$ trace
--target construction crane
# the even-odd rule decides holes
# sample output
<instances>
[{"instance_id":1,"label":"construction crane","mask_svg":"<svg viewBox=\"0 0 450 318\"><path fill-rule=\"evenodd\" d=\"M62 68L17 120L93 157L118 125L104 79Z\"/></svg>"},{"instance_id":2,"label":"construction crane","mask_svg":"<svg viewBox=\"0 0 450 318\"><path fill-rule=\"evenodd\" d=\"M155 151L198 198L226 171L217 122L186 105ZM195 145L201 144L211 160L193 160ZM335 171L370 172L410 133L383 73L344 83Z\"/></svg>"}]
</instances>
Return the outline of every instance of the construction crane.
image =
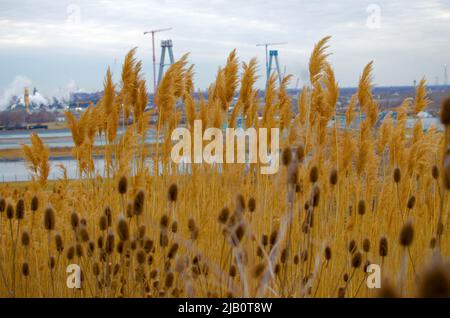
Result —
<instances>
[{"instance_id":1,"label":"construction crane","mask_svg":"<svg viewBox=\"0 0 450 318\"><path fill-rule=\"evenodd\" d=\"M268 82L270 74L269 64L268 47L271 46L280 45L284 45L289 44L286 42L280 42L276 43L264 43L256 44L256 46L263 46L265 47L266 63L266 72L267 82Z\"/></svg>"},{"instance_id":2,"label":"construction crane","mask_svg":"<svg viewBox=\"0 0 450 318\"><path fill-rule=\"evenodd\" d=\"M151 33L152 37L152 42L153 62L153 78L154 94L154 98L155 100L157 86L156 79L156 64L155 45L155 33L167 31L171 30L173 28L164 28L162 29L158 29L147 31L144 32L144 35Z\"/></svg>"}]
</instances>

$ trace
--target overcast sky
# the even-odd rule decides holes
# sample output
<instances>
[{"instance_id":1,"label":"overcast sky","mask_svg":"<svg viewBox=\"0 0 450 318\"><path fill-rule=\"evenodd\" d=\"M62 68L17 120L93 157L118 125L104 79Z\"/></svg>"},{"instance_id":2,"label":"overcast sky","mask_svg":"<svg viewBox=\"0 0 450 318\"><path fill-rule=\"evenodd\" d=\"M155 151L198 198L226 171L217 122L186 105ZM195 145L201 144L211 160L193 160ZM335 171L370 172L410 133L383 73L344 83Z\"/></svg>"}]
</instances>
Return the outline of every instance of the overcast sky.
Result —
<instances>
[{"instance_id":1,"label":"overcast sky","mask_svg":"<svg viewBox=\"0 0 450 318\"><path fill-rule=\"evenodd\" d=\"M130 48L138 46L138 58L143 59L143 67L147 80L151 81L151 37L143 35L143 31L154 28L173 27L173 31L157 34L157 56L160 50L159 44L161 39L173 39L175 59L190 51L190 62L195 64L197 87L204 88L212 81L218 66L223 65L229 52L235 47L242 62L254 57L258 57L261 78L264 77L264 48L254 45L261 42L289 42L278 47L281 66L295 77L290 87L295 87L298 78L300 86L306 84L308 59L314 43L326 35L332 35L330 51L334 53L330 58L341 86L354 86L365 64L371 60L375 61L374 79L377 85L408 85L425 75L430 83L443 82L444 64L450 64L450 0L394 0L386 1L342 0L336 1L306 0L212 0L172 1L166 0L118 1L109 0L65 1L0 0L0 97L24 84L35 86L46 95L59 94L76 89L91 91L101 88L106 69L109 64L118 78L123 57ZM261 79L257 86L264 87Z\"/></svg>"}]
</instances>

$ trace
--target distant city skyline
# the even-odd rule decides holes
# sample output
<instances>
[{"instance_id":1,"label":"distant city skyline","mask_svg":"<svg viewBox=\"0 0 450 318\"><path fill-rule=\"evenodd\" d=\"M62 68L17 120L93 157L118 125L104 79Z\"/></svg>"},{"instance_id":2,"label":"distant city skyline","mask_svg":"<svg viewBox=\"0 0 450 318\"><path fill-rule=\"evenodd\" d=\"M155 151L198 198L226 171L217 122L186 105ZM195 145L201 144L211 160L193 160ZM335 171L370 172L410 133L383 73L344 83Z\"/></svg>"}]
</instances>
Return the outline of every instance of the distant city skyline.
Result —
<instances>
[{"instance_id":1,"label":"distant city skyline","mask_svg":"<svg viewBox=\"0 0 450 318\"><path fill-rule=\"evenodd\" d=\"M265 66L264 48L255 45L262 42L289 42L279 48L281 68L294 75L290 87L294 88L298 79L300 87L308 83L308 59L315 42L327 35L332 35L329 51L333 53L330 59L341 87L355 86L366 63L374 59L374 84L382 86L412 85L413 81L425 76L429 85L445 83L444 66L450 62L450 3L442 0L418 1L397 0L365 1L349 0L341 3L326 1L233 1L216 0L170 1L161 0L132 2L107 0L87 1L57 1L5 0L0 3L0 109L7 98L22 91L24 86L35 87L45 96L64 96L74 91L94 91L101 90L106 68L110 66L118 83L120 77L121 63L128 50L138 46L137 57L143 60L143 69L148 85L148 91L152 93L151 38L142 34L148 29L173 26L173 30L157 35L156 41L158 58L161 40L173 39L175 58L179 58L183 53L190 52L189 62L195 64L195 87L204 89L213 81L218 67L225 63L228 53L236 47L241 62L257 56L259 66L257 87L264 88Z\"/></svg>"}]
</instances>

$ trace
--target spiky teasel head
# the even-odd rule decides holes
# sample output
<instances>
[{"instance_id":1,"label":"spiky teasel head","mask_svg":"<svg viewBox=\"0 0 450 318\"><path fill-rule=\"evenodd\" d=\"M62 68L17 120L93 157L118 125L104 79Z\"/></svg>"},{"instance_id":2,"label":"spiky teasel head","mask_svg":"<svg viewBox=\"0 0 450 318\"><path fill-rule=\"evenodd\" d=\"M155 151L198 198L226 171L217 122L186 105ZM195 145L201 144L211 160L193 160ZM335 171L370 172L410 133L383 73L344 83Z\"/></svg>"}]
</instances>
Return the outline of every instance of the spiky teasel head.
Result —
<instances>
[{"instance_id":1,"label":"spiky teasel head","mask_svg":"<svg viewBox=\"0 0 450 318\"><path fill-rule=\"evenodd\" d=\"M10 203L8 203L6 207L6 215L7 219L11 220L12 218L13 220L14 214L14 209L12 204Z\"/></svg>"},{"instance_id":2,"label":"spiky teasel head","mask_svg":"<svg viewBox=\"0 0 450 318\"><path fill-rule=\"evenodd\" d=\"M309 175L309 179L311 183L316 183L319 177L319 171L317 167L315 165L311 167Z\"/></svg>"},{"instance_id":3,"label":"spiky teasel head","mask_svg":"<svg viewBox=\"0 0 450 318\"><path fill-rule=\"evenodd\" d=\"M448 264L444 264L441 259L436 257L432 261L432 263L428 265L424 272L420 281L419 290L419 296L425 298L450 298L450 271L448 267Z\"/></svg>"},{"instance_id":4,"label":"spiky teasel head","mask_svg":"<svg viewBox=\"0 0 450 318\"><path fill-rule=\"evenodd\" d=\"M55 236L55 244L57 252L60 253L64 250L64 246L62 237L60 233L58 231Z\"/></svg>"},{"instance_id":5,"label":"spiky teasel head","mask_svg":"<svg viewBox=\"0 0 450 318\"><path fill-rule=\"evenodd\" d=\"M338 180L338 173L336 169L334 168L333 168L330 173L329 181L332 186L336 185Z\"/></svg>"},{"instance_id":6,"label":"spiky teasel head","mask_svg":"<svg viewBox=\"0 0 450 318\"><path fill-rule=\"evenodd\" d=\"M30 208L32 212L36 212L38 210L39 206L39 200L37 196L33 196L31 201Z\"/></svg>"},{"instance_id":7,"label":"spiky teasel head","mask_svg":"<svg viewBox=\"0 0 450 318\"><path fill-rule=\"evenodd\" d=\"M70 218L70 221L72 229L74 230L78 227L79 223L79 216L77 212L73 211Z\"/></svg>"},{"instance_id":8,"label":"spiky teasel head","mask_svg":"<svg viewBox=\"0 0 450 318\"><path fill-rule=\"evenodd\" d=\"M85 243L85 242L89 241L89 233L86 225L81 225L83 226L79 226L77 230L77 236L81 242Z\"/></svg>"},{"instance_id":9,"label":"spiky teasel head","mask_svg":"<svg viewBox=\"0 0 450 318\"><path fill-rule=\"evenodd\" d=\"M288 147L284 149L283 148L282 157L282 163L284 166L288 166L291 163L292 159L292 150Z\"/></svg>"},{"instance_id":10,"label":"spiky teasel head","mask_svg":"<svg viewBox=\"0 0 450 318\"><path fill-rule=\"evenodd\" d=\"M170 288L173 286L174 280L174 276L173 272L169 272L166 274L165 281L165 287L169 289Z\"/></svg>"},{"instance_id":11,"label":"spiky teasel head","mask_svg":"<svg viewBox=\"0 0 450 318\"><path fill-rule=\"evenodd\" d=\"M366 237L363 241L363 250L366 254L367 253L370 251L370 245L371 247L370 240L367 238Z\"/></svg>"},{"instance_id":12,"label":"spiky teasel head","mask_svg":"<svg viewBox=\"0 0 450 318\"><path fill-rule=\"evenodd\" d=\"M160 229L164 231L167 230L168 226L169 226L170 220L169 216L167 214L163 214L160 219Z\"/></svg>"},{"instance_id":13,"label":"spiky teasel head","mask_svg":"<svg viewBox=\"0 0 450 318\"><path fill-rule=\"evenodd\" d=\"M138 216L142 214L144 209L145 194L143 190L139 190L136 195L134 199L133 209L134 213L134 215L136 215Z\"/></svg>"},{"instance_id":14,"label":"spiky teasel head","mask_svg":"<svg viewBox=\"0 0 450 318\"><path fill-rule=\"evenodd\" d=\"M408 200L407 204L407 208L410 210L412 210L413 209L415 205L416 199L414 195L412 195Z\"/></svg>"},{"instance_id":15,"label":"spiky teasel head","mask_svg":"<svg viewBox=\"0 0 450 318\"><path fill-rule=\"evenodd\" d=\"M119 180L118 185L118 192L122 195L126 194L128 186L128 184L126 176L122 176Z\"/></svg>"},{"instance_id":16,"label":"spiky teasel head","mask_svg":"<svg viewBox=\"0 0 450 318\"><path fill-rule=\"evenodd\" d=\"M379 291L377 297L382 298L397 298L400 296L399 295L396 289L392 284L390 281L385 279L385 280L382 281L380 290Z\"/></svg>"},{"instance_id":17,"label":"spiky teasel head","mask_svg":"<svg viewBox=\"0 0 450 318\"><path fill-rule=\"evenodd\" d=\"M71 246L67 249L66 256L69 261L73 259L75 255L75 247L73 246Z\"/></svg>"},{"instance_id":18,"label":"spiky teasel head","mask_svg":"<svg viewBox=\"0 0 450 318\"><path fill-rule=\"evenodd\" d=\"M225 225L227 223L229 216L230 212L228 208L229 207L224 207L219 214L218 218L218 222L223 225Z\"/></svg>"},{"instance_id":19,"label":"spiky teasel head","mask_svg":"<svg viewBox=\"0 0 450 318\"><path fill-rule=\"evenodd\" d=\"M130 233L128 223L123 215L120 215L117 225L117 233L121 241L126 241L129 239L130 235Z\"/></svg>"},{"instance_id":20,"label":"spiky teasel head","mask_svg":"<svg viewBox=\"0 0 450 318\"><path fill-rule=\"evenodd\" d=\"M30 236L27 230L24 230L22 233L21 239L21 243L23 247L28 247L30 243Z\"/></svg>"},{"instance_id":21,"label":"spiky teasel head","mask_svg":"<svg viewBox=\"0 0 450 318\"><path fill-rule=\"evenodd\" d=\"M360 199L358 203L358 214L362 216L365 214L366 210L366 204L364 199Z\"/></svg>"},{"instance_id":22,"label":"spiky teasel head","mask_svg":"<svg viewBox=\"0 0 450 318\"><path fill-rule=\"evenodd\" d=\"M178 191L178 186L174 183L172 184L171 184L168 190L168 200L175 203L177 201Z\"/></svg>"},{"instance_id":23,"label":"spiky teasel head","mask_svg":"<svg viewBox=\"0 0 450 318\"><path fill-rule=\"evenodd\" d=\"M443 102L441 106L440 116L441 122L443 125L448 126L450 125L450 98L446 98Z\"/></svg>"},{"instance_id":24,"label":"spiky teasel head","mask_svg":"<svg viewBox=\"0 0 450 318\"><path fill-rule=\"evenodd\" d=\"M6 200L4 198L0 198L0 214L4 212L6 208Z\"/></svg>"},{"instance_id":25,"label":"spiky teasel head","mask_svg":"<svg viewBox=\"0 0 450 318\"><path fill-rule=\"evenodd\" d=\"M353 254L357 251L357 247L356 242L355 240L351 240L348 245L348 249L349 253Z\"/></svg>"},{"instance_id":26,"label":"spiky teasel head","mask_svg":"<svg viewBox=\"0 0 450 318\"><path fill-rule=\"evenodd\" d=\"M399 242L401 246L407 247L411 245L413 241L414 235L414 230L411 219L410 221L409 219L403 226L403 227L400 234Z\"/></svg>"},{"instance_id":27,"label":"spiky teasel head","mask_svg":"<svg viewBox=\"0 0 450 318\"><path fill-rule=\"evenodd\" d=\"M433 179L437 180L439 177L439 168L435 165L433 165L432 170L432 175Z\"/></svg>"},{"instance_id":28,"label":"spiky teasel head","mask_svg":"<svg viewBox=\"0 0 450 318\"><path fill-rule=\"evenodd\" d=\"M383 237L380 238L379 245L379 255L382 257L386 257L388 254L388 243L387 238L383 236Z\"/></svg>"},{"instance_id":29,"label":"spiky teasel head","mask_svg":"<svg viewBox=\"0 0 450 318\"><path fill-rule=\"evenodd\" d=\"M296 156L298 163L302 163L304 159L305 154L304 147L303 145L299 145L296 150Z\"/></svg>"},{"instance_id":30,"label":"spiky teasel head","mask_svg":"<svg viewBox=\"0 0 450 318\"><path fill-rule=\"evenodd\" d=\"M250 197L248 201L248 206L249 212L254 212L256 208L256 201L254 197Z\"/></svg>"},{"instance_id":31,"label":"spiky teasel head","mask_svg":"<svg viewBox=\"0 0 450 318\"><path fill-rule=\"evenodd\" d=\"M253 278L257 279L260 278L265 271L266 267L265 263L260 263L256 265L255 265L252 271L252 274Z\"/></svg>"},{"instance_id":32,"label":"spiky teasel head","mask_svg":"<svg viewBox=\"0 0 450 318\"><path fill-rule=\"evenodd\" d=\"M393 174L393 178L395 183L399 183L401 180L401 171L399 167L396 167L394 170Z\"/></svg>"},{"instance_id":33,"label":"spiky teasel head","mask_svg":"<svg viewBox=\"0 0 450 318\"><path fill-rule=\"evenodd\" d=\"M314 185L311 192L311 203L313 207L317 207L319 205L320 199L320 189L318 185Z\"/></svg>"},{"instance_id":34,"label":"spiky teasel head","mask_svg":"<svg viewBox=\"0 0 450 318\"><path fill-rule=\"evenodd\" d=\"M167 256L169 259L173 259L176 255L179 247L178 243L173 243L170 248L168 253Z\"/></svg>"},{"instance_id":35,"label":"spiky teasel head","mask_svg":"<svg viewBox=\"0 0 450 318\"><path fill-rule=\"evenodd\" d=\"M112 212L110 206L106 205L108 206L105 206L104 211L104 215L106 216L107 222L107 227L111 227L112 225Z\"/></svg>"},{"instance_id":36,"label":"spiky teasel head","mask_svg":"<svg viewBox=\"0 0 450 318\"><path fill-rule=\"evenodd\" d=\"M105 245L105 249L106 253L111 254L113 253L115 245L115 237L113 232L112 229L109 229L106 239Z\"/></svg>"},{"instance_id":37,"label":"spiky teasel head","mask_svg":"<svg viewBox=\"0 0 450 318\"><path fill-rule=\"evenodd\" d=\"M143 249L139 249L137 253L136 254L136 258L139 265L143 265L144 264L146 259L146 255Z\"/></svg>"},{"instance_id":38,"label":"spiky teasel head","mask_svg":"<svg viewBox=\"0 0 450 318\"><path fill-rule=\"evenodd\" d=\"M23 262L21 268L21 272L24 277L28 277L30 273L30 270L28 262Z\"/></svg>"},{"instance_id":39,"label":"spiky teasel head","mask_svg":"<svg viewBox=\"0 0 450 318\"><path fill-rule=\"evenodd\" d=\"M50 204L45 210L44 215L44 227L47 231L51 231L55 229L55 213L53 208Z\"/></svg>"},{"instance_id":40,"label":"spiky teasel head","mask_svg":"<svg viewBox=\"0 0 450 318\"><path fill-rule=\"evenodd\" d=\"M356 252L353 256L351 262L353 268L359 268L362 262L362 256L360 252Z\"/></svg>"},{"instance_id":41,"label":"spiky teasel head","mask_svg":"<svg viewBox=\"0 0 450 318\"><path fill-rule=\"evenodd\" d=\"M99 227L100 231L105 231L108 227L108 220L106 215L104 214L100 216L99 221Z\"/></svg>"},{"instance_id":42,"label":"spiky teasel head","mask_svg":"<svg viewBox=\"0 0 450 318\"><path fill-rule=\"evenodd\" d=\"M325 259L326 261L330 261L332 256L332 252L330 247L328 246L326 246L324 252Z\"/></svg>"},{"instance_id":43,"label":"spiky teasel head","mask_svg":"<svg viewBox=\"0 0 450 318\"><path fill-rule=\"evenodd\" d=\"M25 204L23 199L22 198L18 200L16 204L15 218L18 220L20 220L24 218L25 210Z\"/></svg>"},{"instance_id":44,"label":"spiky teasel head","mask_svg":"<svg viewBox=\"0 0 450 318\"><path fill-rule=\"evenodd\" d=\"M134 210L133 205L133 201L128 201L127 203L126 210L126 214L127 218L131 219L133 217L134 213L133 208Z\"/></svg>"}]
</instances>

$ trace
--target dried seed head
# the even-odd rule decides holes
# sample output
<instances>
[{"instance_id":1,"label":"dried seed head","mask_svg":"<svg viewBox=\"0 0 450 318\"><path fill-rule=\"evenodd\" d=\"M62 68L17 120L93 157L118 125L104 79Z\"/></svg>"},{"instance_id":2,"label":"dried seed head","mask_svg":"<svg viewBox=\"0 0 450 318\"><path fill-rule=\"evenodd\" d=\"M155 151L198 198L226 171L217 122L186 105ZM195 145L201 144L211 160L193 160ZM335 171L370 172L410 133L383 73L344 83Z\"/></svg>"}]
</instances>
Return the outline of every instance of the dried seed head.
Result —
<instances>
[{"instance_id":1,"label":"dried seed head","mask_svg":"<svg viewBox=\"0 0 450 318\"><path fill-rule=\"evenodd\" d=\"M278 232L275 228L275 230L273 230L270 236L270 244L271 246L275 245L276 242L278 238Z\"/></svg>"},{"instance_id":2,"label":"dried seed head","mask_svg":"<svg viewBox=\"0 0 450 318\"><path fill-rule=\"evenodd\" d=\"M311 198L311 202L313 207L317 207L319 205L320 199L320 188L316 185L314 185L313 189L312 187Z\"/></svg>"},{"instance_id":3,"label":"dried seed head","mask_svg":"<svg viewBox=\"0 0 450 318\"><path fill-rule=\"evenodd\" d=\"M127 190L127 180L126 176L122 176L119 180L118 185L118 192L122 195L126 194Z\"/></svg>"},{"instance_id":4,"label":"dried seed head","mask_svg":"<svg viewBox=\"0 0 450 318\"><path fill-rule=\"evenodd\" d=\"M352 254L354 254L357 250L357 246L355 240L351 240L349 243L348 247L348 251Z\"/></svg>"},{"instance_id":5,"label":"dried seed head","mask_svg":"<svg viewBox=\"0 0 450 318\"><path fill-rule=\"evenodd\" d=\"M264 263L258 263L253 269L253 278L257 279L260 278L263 273L264 273L265 269L266 268Z\"/></svg>"},{"instance_id":6,"label":"dried seed head","mask_svg":"<svg viewBox=\"0 0 450 318\"><path fill-rule=\"evenodd\" d=\"M411 196L408 200L407 204L407 208L410 210L414 208L415 203L416 199L415 196Z\"/></svg>"},{"instance_id":7,"label":"dried seed head","mask_svg":"<svg viewBox=\"0 0 450 318\"><path fill-rule=\"evenodd\" d=\"M228 208L229 207L224 207L219 214L218 220L220 224L224 225L227 222L230 212Z\"/></svg>"},{"instance_id":8,"label":"dried seed head","mask_svg":"<svg viewBox=\"0 0 450 318\"><path fill-rule=\"evenodd\" d=\"M84 251L83 246L79 243L77 243L75 247L76 254L78 258L80 258L84 256Z\"/></svg>"},{"instance_id":9,"label":"dried seed head","mask_svg":"<svg viewBox=\"0 0 450 318\"><path fill-rule=\"evenodd\" d=\"M171 184L168 191L168 200L171 202L176 202L178 193L178 188L176 184L174 183L175 184Z\"/></svg>"},{"instance_id":10,"label":"dried seed head","mask_svg":"<svg viewBox=\"0 0 450 318\"><path fill-rule=\"evenodd\" d=\"M338 290L338 298L345 298L346 288L344 287L340 287Z\"/></svg>"},{"instance_id":11,"label":"dried seed head","mask_svg":"<svg viewBox=\"0 0 450 318\"><path fill-rule=\"evenodd\" d=\"M25 210L25 204L23 199L22 198L18 200L16 204L16 209L15 218L19 220L23 219L24 218Z\"/></svg>"},{"instance_id":12,"label":"dried seed head","mask_svg":"<svg viewBox=\"0 0 450 318\"><path fill-rule=\"evenodd\" d=\"M140 215L143 213L145 197L145 194L143 190L139 190L136 195L134 201L133 209L135 215Z\"/></svg>"},{"instance_id":13,"label":"dried seed head","mask_svg":"<svg viewBox=\"0 0 450 318\"><path fill-rule=\"evenodd\" d=\"M108 254L110 254L114 251L115 241L115 237L113 231L110 229L108 232L106 239L105 245L105 249Z\"/></svg>"},{"instance_id":14,"label":"dried seed head","mask_svg":"<svg viewBox=\"0 0 450 318\"><path fill-rule=\"evenodd\" d=\"M174 243L170 248L167 256L169 259L173 259L176 255L178 250L178 243Z\"/></svg>"},{"instance_id":15,"label":"dried seed head","mask_svg":"<svg viewBox=\"0 0 450 318\"><path fill-rule=\"evenodd\" d=\"M296 150L296 156L299 163L301 163L303 161L304 157L304 149L303 145L299 145Z\"/></svg>"},{"instance_id":16,"label":"dried seed head","mask_svg":"<svg viewBox=\"0 0 450 318\"><path fill-rule=\"evenodd\" d=\"M112 215L111 208L108 206L107 205L104 209L104 214L107 218L107 226L110 227L112 226Z\"/></svg>"},{"instance_id":17,"label":"dried seed head","mask_svg":"<svg viewBox=\"0 0 450 318\"><path fill-rule=\"evenodd\" d=\"M145 250L140 249L136 254L136 258L138 263L139 264L141 265L145 263L146 259L146 255L144 251Z\"/></svg>"},{"instance_id":18,"label":"dried seed head","mask_svg":"<svg viewBox=\"0 0 450 318\"><path fill-rule=\"evenodd\" d=\"M87 229L86 226L80 226L78 229L78 236L83 243L89 241L89 234Z\"/></svg>"},{"instance_id":19,"label":"dried seed head","mask_svg":"<svg viewBox=\"0 0 450 318\"><path fill-rule=\"evenodd\" d=\"M316 167L315 165L311 167L309 177L310 182L313 183L317 182L319 175L319 171L317 167L317 165Z\"/></svg>"},{"instance_id":20,"label":"dried seed head","mask_svg":"<svg viewBox=\"0 0 450 318\"><path fill-rule=\"evenodd\" d=\"M132 218L134 214L133 207L133 203L132 201L128 201L126 209L126 213L128 218Z\"/></svg>"},{"instance_id":21,"label":"dried seed head","mask_svg":"<svg viewBox=\"0 0 450 318\"><path fill-rule=\"evenodd\" d=\"M450 273L443 263L440 261L435 260L433 264L428 267L423 276L423 279L421 279L419 289L419 293L420 297L427 298L450 298Z\"/></svg>"},{"instance_id":22,"label":"dried seed head","mask_svg":"<svg viewBox=\"0 0 450 318\"><path fill-rule=\"evenodd\" d=\"M254 198L253 197L249 197L251 198L248 201L248 208L250 212L254 212L256 208L256 202Z\"/></svg>"},{"instance_id":23,"label":"dried seed head","mask_svg":"<svg viewBox=\"0 0 450 318\"><path fill-rule=\"evenodd\" d=\"M268 245L268 240L269 242L268 236L265 234L263 234L261 240L261 242L264 247Z\"/></svg>"},{"instance_id":24,"label":"dried seed head","mask_svg":"<svg viewBox=\"0 0 450 318\"><path fill-rule=\"evenodd\" d=\"M163 214L161 217L160 222L160 226L161 230L166 230L168 228L170 220L169 221L169 216L167 214Z\"/></svg>"},{"instance_id":25,"label":"dried seed head","mask_svg":"<svg viewBox=\"0 0 450 318\"><path fill-rule=\"evenodd\" d=\"M39 206L39 200L37 196L33 196L31 202L31 210L32 212L36 212L38 210Z\"/></svg>"},{"instance_id":26,"label":"dried seed head","mask_svg":"<svg viewBox=\"0 0 450 318\"><path fill-rule=\"evenodd\" d=\"M172 272L168 272L166 275L165 280L165 287L167 288L171 288L173 284L174 280L174 274Z\"/></svg>"},{"instance_id":27,"label":"dried seed head","mask_svg":"<svg viewBox=\"0 0 450 318\"><path fill-rule=\"evenodd\" d=\"M436 181L439 177L439 168L435 165L433 165L432 170L432 176Z\"/></svg>"},{"instance_id":28,"label":"dried seed head","mask_svg":"<svg viewBox=\"0 0 450 318\"><path fill-rule=\"evenodd\" d=\"M163 232L161 233L160 234L160 238L159 242L161 247L167 247L168 245L168 241L169 241L167 233Z\"/></svg>"},{"instance_id":29,"label":"dried seed head","mask_svg":"<svg viewBox=\"0 0 450 318\"><path fill-rule=\"evenodd\" d=\"M7 219L11 220L12 218L13 220L14 214L14 209L11 203L8 203L6 209L6 215Z\"/></svg>"},{"instance_id":30,"label":"dried seed head","mask_svg":"<svg viewBox=\"0 0 450 318\"><path fill-rule=\"evenodd\" d=\"M128 240L130 235L128 223L123 215L122 214L119 218L117 225L117 233L121 241L126 241Z\"/></svg>"},{"instance_id":31,"label":"dried seed head","mask_svg":"<svg viewBox=\"0 0 450 318\"><path fill-rule=\"evenodd\" d=\"M49 206L45 209L44 218L44 228L49 231L54 230L55 226L55 213L52 207L50 206Z\"/></svg>"},{"instance_id":32,"label":"dried seed head","mask_svg":"<svg viewBox=\"0 0 450 318\"><path fill-rule=\"evenodd\" d=\"M362 216L363 215L364 215L366 211L366 207L365 200L361 199L360 201L359 199L358 206L358 214Z\"/></svg>"},{"instance_id":33,"label":"dried seed head","mask_svg":"<svg viewBox=\"0 0 450 318\"><path fill-rule=\"evenodd\" d=\"M378 294L378 297L381 298L398 298L399 296L395 288L388 280L384 280L381 285L381 288Z\"/></svg>"},{"instance_id":34,"label":"dried seed head","mask_svg":"<svg viewBox=\"0 0 450 318\"><path fill-rule=\"evenodd\" d=\"M27 247L29 246L30 242L30 236L28 232L28 230L27 232L26 230L22 232L21 241L22 246Z\"/></svg>"},{"instance_id":35,"label":"dried seed head","mask_svg":"<svg viewBox=\"0 0 450 318\"><path fill-rule=\"evenodd\" d=\"M6 208L6 200L3 198L1 198L0 201L0 214L4 212Z\"/></svg>"},{"instance_id":36,"label":"dried seed head","mask_svg":"<svg viewBox=\"0 0 450 318\"><path fill-rule=\"evenodd\" d=\"M353 255L351 263L353 268L357 268L360 267L362 260L362 256L360 252L357 252Z\"/></svg>"},{"instance_id":37,"label":"dried seed head","mask_svg":"<svg viewBox=\"0 0 450 318\"><path fill-rule=\"evenodd\" d=\"M405 247L410 246L413 240L414 236L414 229L410 220L404 224L402 229L400 235L399 243L403 246Z\"/></svg>"},{"instance_id":38,"label":"dried seed head","mask_svg":"<svg viewBox=\"0 0 450 318\"><path fill-rule=\"evenodd\" d=\"M387 237L381 237L379 243L379 255L382 257L386 257L388 254L388 242L386 238Z\"/></svg>"},{"instance_id":39,"label":"dried seed head","mask_svg":"<svg viewBox=\"0 0 450 318\"><path fill-rule=\"evenodd\" d=\"M336 169L335 168L331 171L329 181L331 185L336 185L338 180L338 174Z\"/></svg>"},{"instance_id":40,"label":"dried seed head","mask_svg":"<svg viewBox=\"0 0 450 318\"><path fill-rule=\"evenodd\" d=\"M88 255L90 258L93 254L95 249L95 243L93 241L89 241L88 244Z\"/></svg>"},{"instance_id":41,"label":"dried seed head","mask_svg":"<svg viewBox=\"0 0 450 318\"><path fill-rule=\"evenodd\" d=\"M108 221L107 216L103 214L103 215L100 216L99 223L99 227L101 231L105 231L107 229L108 225Z\"/></svg>"},{"instance_id":42,"label":"dried seed head","mask_svg":"<svg viewBox=\"0 0 450 318\"><path fill-rule=\"evenodd\" d=\"M138 237L139 239L143 239L146 233L146 226L143 224L139 226L138 233Z\"/></svg>"},{"instance_id":43,"label":"dried seed head","mask_svg":"<svg viewBox=\"0 0 450 318\"><path fill-rule=\"evenodd\" d=\"M393 176L394 180L395 183L399 183L401 180L401 173L400 168L396 167L394 170Z\"/></svg>"},{"instance_id":44,"label":"dried seed head","mask_svg":"<svg viewBox=\"0 0 450 318\"><path fill-rule=\"evenodd\" d=\"M21 271L23 276L25 277L29 276L30 272L30 270L28 262L24 262L21 267Z\"/></svg>"},{"instance_id":45,"label":"dried seed head","mask_svg":"<svg viewBox=\"0 0 450 318\"><path fill-rule=\"evenodd\" d=\"M430 248L433 249L436 247L436 239L434 236L430 241Z\"/></svg>"},{"instance_id":46,"label":"dried seed head","mask_svg":"<svg viewBox=\"0 0 450 318\"><path fill-rule=\"evenodd\" d=\"M55 238L55 242L56 250L59 252L57 253L61 253L64 249L63 241L62 237L60 233L56 233Z\"/></svg>"},{"instance_id":47,"label":"dried seed head","mask_svg":"<svg viewBox=\"0 0 450 318\"><path fill-rule=\"evenodd\" d=\"M324 251L326 261L329 261L330 260L332 256L331 249L328 245L325 249L325 253Z\"/></svg>"},{"instance_id":48,"label":"dried seed head","mask_svg":"<svg viewBox=\"0 0 450 318\"><path fill-rule=\"evenodd\" d=\"M71 246L67 249L66 256L68 260L72 260L73 259L75 254L75 250L74 246Z\"/></svg>"},{"instance_id":49,"label":"dried seed head","mask_svg":"<svg viewBox=\"0 0 450 318\"><path fill-rule=\"evenodd\" d=\"M93 265L92 269L94 276L97 276L95 277L99 276L100 272L100 266L98 262L95 262Z\"/></svg>"},{"instance_id":50,"label":"dried seed head","mask_svg":"<svg viewBox=\"0 0 450 318\"><path fill-rule=\"evenodd\" d=\"M292 160L292 152L290 148L285 148L282 153L282 163L284 166L288 166Z\"/></svg>"},{"instance_id":51,"label":"dried seed head","mask_svg":"<svg viewBox=\"0 0 450 318\"><path fill-rule=\"evenodd\" d=\"M190 232L191 232L195 231L196 227L195 220L193 218L189 218L188 223L188 228Z\"/></svg>"},{"instance_id":52,"label":"dried seed head","mask_svg":"<svg viewBox=\"0 0 450 318\"><path fill-rule=\"evenodd\" d=\"M443 102L441 108L440 116L441 118L441 123L446 126L450 125L450 98L446 98Z\"/></svg>"},{"instance_id":53,"label":"dried seed head","mask_svg":"<svg viewBox=\"0 0 450 318\"><path fill-rule=\"evenodd\" d=\"M78 227L79 223L79 217L77 213L76 212L72 212L70 220L72 228L75 229Z\"/></svg>"},{"instance_id":54,"label":"dried seed head","mask_svg":"<svg viewBox=\"0 0 450 318\"><path fill-rule=\"evenodd\" d=\"M370 251L370 240L367 238L366 237L363 241L363 250L366 254L367 253Z\"/></svg>"},{"instance_id":55,"label":"dried seed head","mask_svg":"<svg viewBox=\"0 0 450 318\"><path fill-rule=\"evenodd\" d=\"M100 235L97 240L97 247L100 249L104 248L103 247L104 239L102 235Z\"/></svg>"},{"instance_id":56,"label":"dried seed head","mask_svg":"<svg viewBox=\"0 0 450 318\"><path fill-rule=\"evenodd\" d=\"M235 265L231 265L229 271L230 278L231 277L235 277L237 273L237 270Z\"/></svg>"},{"instance_id":57,"label":"dried seed head","mask_svg":"<svg viewBox=\"0 0 450 318\"><path fill-rule=\"evenodd\" d=\"M171 227L172 234L173 233L177 233L178 231L178 223L177 221L173 221Z\"/></svg>"}]
</instances>

